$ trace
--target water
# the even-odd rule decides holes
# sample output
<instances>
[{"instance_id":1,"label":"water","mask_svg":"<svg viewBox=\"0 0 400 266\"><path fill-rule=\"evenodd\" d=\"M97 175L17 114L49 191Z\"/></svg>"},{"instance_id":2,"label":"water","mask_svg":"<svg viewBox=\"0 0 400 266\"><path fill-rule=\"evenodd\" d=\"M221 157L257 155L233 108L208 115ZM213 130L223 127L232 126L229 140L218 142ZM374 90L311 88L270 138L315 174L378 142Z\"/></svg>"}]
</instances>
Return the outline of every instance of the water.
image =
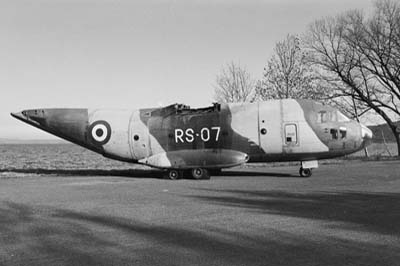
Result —
<instances>
[{"instance_id":1,"label":"water","mask_svg":"<svg viewBox=\"0 0 400 266\"><path fill-rule=\"evenodd\" d=\"M73 144L0 144L0 175L3 176L31 174L89 174L105 174L123 170L129 171L129 169L149 169L144 166L117 161L106 158L101 155Z\"/></svg>"}]
</instances>

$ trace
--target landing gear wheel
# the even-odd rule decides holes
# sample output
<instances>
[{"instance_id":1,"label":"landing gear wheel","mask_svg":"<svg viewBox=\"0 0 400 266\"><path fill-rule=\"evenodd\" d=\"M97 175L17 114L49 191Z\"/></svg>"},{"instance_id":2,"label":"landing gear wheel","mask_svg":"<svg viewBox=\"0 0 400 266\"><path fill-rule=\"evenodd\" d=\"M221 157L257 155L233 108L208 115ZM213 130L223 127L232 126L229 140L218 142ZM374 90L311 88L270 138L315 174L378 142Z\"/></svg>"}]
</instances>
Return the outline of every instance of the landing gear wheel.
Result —
<instances>
[{"instance_id":1,"label":"landing gear wheel","mask_svg":"<svg viewBox=\"0 0 400 266\"><path fill-rule=\"evenodd\" d=\"M195 168L191 171L193 179L199 180L200 179L210 179L210 175L208 171L206 170L208 169L199 168Z\"/></svg>"},{"instance_id":2,"label":"landing gear wheel","mask_svg":"<svg viewBox=\"0 0 400 266\"><path fill-rule=\"evenodd\" d=\"M300 176L303 177L310 177L312 174L312 169L310 168L303 168L301 167L299 171Z\"/></svg>"},{"instance_id":3,"label":"landing gear wheel","mask_svg":"<svg viewBox=\"0 0 400 266\"><path fill-rule=\"evenodd\" d=\"M169 170L168 172L168 176L167 174L168 179L172 180L176 180L179 179L179 171L177 170L171 169L173 170Z\"/></svg>"}]
</instances>

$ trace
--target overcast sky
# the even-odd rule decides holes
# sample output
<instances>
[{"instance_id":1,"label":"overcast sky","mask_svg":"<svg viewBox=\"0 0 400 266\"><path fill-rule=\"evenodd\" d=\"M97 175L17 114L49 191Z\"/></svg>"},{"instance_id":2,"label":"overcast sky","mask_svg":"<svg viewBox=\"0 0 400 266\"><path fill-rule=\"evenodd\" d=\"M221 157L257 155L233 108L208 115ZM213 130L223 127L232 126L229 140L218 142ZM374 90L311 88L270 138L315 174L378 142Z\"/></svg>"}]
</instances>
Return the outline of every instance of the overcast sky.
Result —
<instances>
[{"instance_id":1,"label":"overcast sky","mask_svg":"<svg viewBox=\"0 0 400 266\"><path fill-rule=\"evenodd\" d=\"M30 108L53 107L96 107L133 108L150 107L178 102L188 104L194 107L206 106L213 102L215 77L223 65L231 61L237 62L248 69L255 78L259 79L276 42L281 40L289 33L302 33L313 20L354 8L370 10L373 2L366 0L242 0L196 0L169 1L165 0L130 1L124 0L0 0L0 138L21 138L28 139L51 138L49 134L40 131L10 117L9 112Z\"/></svg>"}]
</instances>

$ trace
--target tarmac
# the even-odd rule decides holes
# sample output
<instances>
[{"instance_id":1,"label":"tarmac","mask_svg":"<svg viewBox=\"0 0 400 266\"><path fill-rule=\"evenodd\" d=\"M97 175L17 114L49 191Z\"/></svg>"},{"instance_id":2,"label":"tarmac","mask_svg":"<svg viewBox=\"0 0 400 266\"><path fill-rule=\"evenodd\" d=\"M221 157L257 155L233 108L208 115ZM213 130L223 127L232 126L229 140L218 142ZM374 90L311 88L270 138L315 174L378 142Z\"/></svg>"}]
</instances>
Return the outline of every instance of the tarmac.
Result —
<instances>
[{"instance_id":1,"label":"tarmac","mask_svg":"<svg viewBox=\"0 0 400 266\"><path fill-rule=\"evenodd\" d=\"M299 178L297 166L268 167L262 166L234 168L226 170L219 176L213 176L211 180L181 180L171 181L156 178L158 172L133 170L104 171L95 169L78 171L66 170L24 170L0 173L0 265L223 265L400 265L400 165L398 161L342 161L336 164L320 165L311 178Z\"/></svg>"}]
</instances>

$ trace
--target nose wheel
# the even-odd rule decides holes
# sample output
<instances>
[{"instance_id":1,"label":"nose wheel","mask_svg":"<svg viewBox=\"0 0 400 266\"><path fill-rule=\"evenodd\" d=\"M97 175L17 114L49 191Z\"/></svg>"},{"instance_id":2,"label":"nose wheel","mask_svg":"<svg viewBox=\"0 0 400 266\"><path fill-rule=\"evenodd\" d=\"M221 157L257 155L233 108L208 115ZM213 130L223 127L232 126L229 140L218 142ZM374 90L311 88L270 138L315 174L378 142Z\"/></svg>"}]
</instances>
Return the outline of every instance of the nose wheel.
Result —
<instances>
[{"instance_id":1,"label":"nose wheel","mask_svg":"<svg viewBox=\"0 0 400 266\"><path fill-rule=\"evenodd\" d=\"M302 166L299 170L299 173L301 177L310 177L312 174L312 169L310 168L304 168Z\"/></svg>"}]
</instances>

